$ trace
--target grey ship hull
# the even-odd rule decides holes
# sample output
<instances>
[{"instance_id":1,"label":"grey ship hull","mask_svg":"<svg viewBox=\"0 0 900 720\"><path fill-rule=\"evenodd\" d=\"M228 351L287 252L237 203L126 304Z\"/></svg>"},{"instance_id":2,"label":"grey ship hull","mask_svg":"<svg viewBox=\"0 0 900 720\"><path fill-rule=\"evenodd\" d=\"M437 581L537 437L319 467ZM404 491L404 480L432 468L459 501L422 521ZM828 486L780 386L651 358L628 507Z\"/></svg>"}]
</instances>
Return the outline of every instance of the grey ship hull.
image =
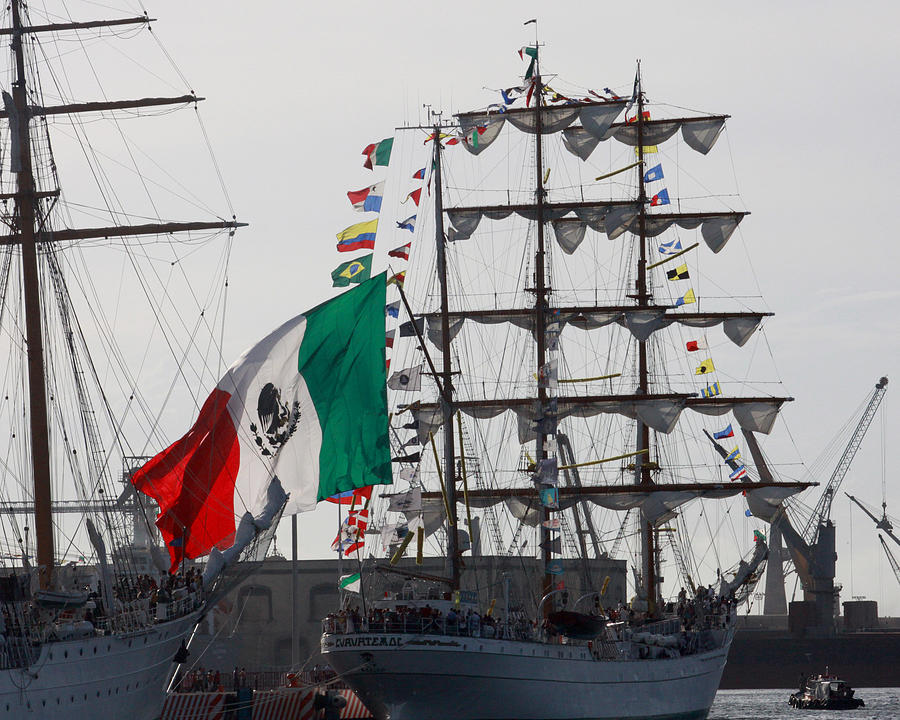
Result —
<instances>
[{"instance_id":1,"label":"grey ship hull","mask_svg":"<svg viewBox=\"0 0 900 720\"><path fill-rule=\"evenodd\" d=\"M326 660L344 679L379 720L600 720L611 719L682 720L705 718L714 699L725 661L730 632L719 649L672 659L595 661L585 647L480 638L372 633L349 635L324 635L321 646Z\"/></svg>"}]
</instances>

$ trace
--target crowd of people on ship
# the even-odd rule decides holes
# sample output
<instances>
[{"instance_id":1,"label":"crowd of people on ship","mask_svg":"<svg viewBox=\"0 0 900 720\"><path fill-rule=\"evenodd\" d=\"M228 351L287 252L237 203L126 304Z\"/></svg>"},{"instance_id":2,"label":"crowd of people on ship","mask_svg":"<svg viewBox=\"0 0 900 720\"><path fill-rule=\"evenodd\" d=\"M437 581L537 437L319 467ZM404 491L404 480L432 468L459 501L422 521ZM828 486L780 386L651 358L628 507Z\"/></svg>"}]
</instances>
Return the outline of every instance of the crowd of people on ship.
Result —
<instances>
[{"instance_id":1,"label":"crowd of people on ship","mask_svg":"<svg viewBox=\"0 0 900 720\"><path fill-rule=\"evenodd\" d=\"M451 607L445 612L427 603L423 606L399 604L390 608L371 608L365 615L361 614L358 606L327 615L325 622L326 628L333 628L332 632L347 633L378 631L392 632L397 631L407 631L482 637L517 637L521 639L533 631L532 624L526 621L516 621L506 624L499 620L490 613L481 613L470 608L462 610Z\"/></svg>"},{"instance_id":2,"label":"crowd of people on ship","mask_svg":"<svg viewBox=\"0 0 900 720\"><path fill-rule=\"evenodd\" d=\"M105 632L136 629L180 616L199 607L203 597L202 575L199 569L191 568L185 571L154 577L150 574L116 575L109 593L101 580L82 587L81 592L59 593L43 596L32 593L28 576L25 583L10 575L0 587L0 669L27 665L32 662L33 647L44 638L67 639Z\"/></svg>"},{"instance_id":3,"label":"crowd of people on ship","mask_svg":"<svg viewBox=\"0 0 900 720\"><path fill-rule=\"evenodd\" d=\"M195 669L186 672L177 679L174 688L176 692L208 692L224 690L221 673L217 670L209 669L200 666ZM246 687L246 671L235 668L234 679L234 691L241 687Z\"/></svg>"},{"instance_id":4,"label":"crowd of people on ship","mask_svg":"<svg viewBox=\"0 0 900 720\"><path fill-rule=\"evenodd\" d=\"M727 595L719 595L711 585L707 587L699 586L693 598L688 596L687 591L682 587L677 598L677 603L671 605L671 610L681 619L684 629L689 631L709 622L708 618L722 618L722 624L730 624L732 614L737 606L737 602L734 591Z\"/></svg>"},{"instance_id":5,"label":"crowd of people on ship","mask_svg":"<svg viewBox=\"0 0 900 720\"><path fill-rule=\"evenodd\" d=\"M145 574L117 576L112 589L112 597L116 612L111 613L107 605L102 578L94 585L85 588L86 600L80 608L56 608L42 605L27 594L22 597L23 603L0 602L0 633L9 636L23 635L25 628L47 621L47 612L53 613L53 619L62 624L86 621L95 627L105 627L111 617L131 616L133 623L146 624L171 618L182 612L176 605L179 600L190 597L189 606L183 610L193 609L202 597L202 574L199 569L191 568L183 572L163 575L158 578Z\"/></svg>"},{"instance_id":6,"label":"crowd of people on ship","mask_svg":"<svg viewBox=\"0 0 900 720\"><path fill-rule=\"evenodd\" d=\"M157 617L156 608L162 604L169 605L191 594L199 597L202 593L202 572L197 568L189 568L185 570L160 576L158 580L149 574L127 575L118 575L113 588L113 597L119 611L142 610L146 613L148 621L152 617ZM84 619L96 624L109 614L105 607L102 580L99 580L96 587L90 589L84 613ZM168 617L172 612L166 612Z\"/></svg>"},{"instance_id":7,"label":"crowd of people on ship","mask_svg":"<svg viewBox=\"0 0 900 720\"><path fill-rule=\"evenodd\" d=\"M445 612L428 604L423 605L398 603L388 608L369 608L366 614L361 613L358 606L343 609L326 617L324 625L326 632L342 633L375 632L412 632L504 638L527 639L535 637L539 628L537 624L522 619L504 623L489 612L483 614L473 609L457 609L452 606ZM734 594L720 596L713 587L700 587L691 595L682 587L675 601L666 603L662 617L650 615L619 603L604 609L598 602L590 614L605 617L609 623L623 623L628 627L639 629L666 618L679 619L679 631L690 632L717 625L727 625L737 604ZM555 635L552 625L545 621L540 627L546 634Z\"/></svg>"}]
</instances>

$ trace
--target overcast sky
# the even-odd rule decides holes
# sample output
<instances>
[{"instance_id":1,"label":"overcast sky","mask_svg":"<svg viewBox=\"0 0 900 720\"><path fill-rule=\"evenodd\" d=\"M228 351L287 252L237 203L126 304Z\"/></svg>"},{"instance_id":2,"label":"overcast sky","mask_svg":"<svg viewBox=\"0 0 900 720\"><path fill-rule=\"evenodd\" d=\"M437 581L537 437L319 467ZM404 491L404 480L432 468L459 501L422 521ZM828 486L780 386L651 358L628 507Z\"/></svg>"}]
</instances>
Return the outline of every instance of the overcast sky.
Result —
<instances>
[{"instance_id":1,"label":"overcast sky","mask_svg":"<svg viewBox=\"0 0 900 720\"><path fill-rule=\"evenodd\" d=\"M900 180L896 132L900 90L896 81L898 12L894 3L782 2L644 2L637 6L619 3L460 2L445 4L401 2L281 3L159 1L147 7L155 33L193 89L206 98L200 110L239 219L252 224L238 234L233 249L224 355L235 357L269 328L257 312L263 289L274 323L333 296L329 274L342 259L334 252L334 233L360 218L349 211L346 194L381 177L362 168L361 148L394 133L394 127L423 119L423 103L450 113L494 103L497 96L484 89L514 85L523 68L516 49L533 40L534 26L523 27L523 20L538 17L544 67L583 87L629 89L639 57L649 97L688 109L731 114L726 135L714 151L726 158L729 182L737 181L741 204L752 212L740 228L752 271L767 309L776 313L765 325L782 393L795 397L779 424L780 441L810 466L883 374L900 381L898 246L891 220ZM851 594L878 600L882 614L900 615L900 586L893 580L871 524L855 510L850 534L849 502L841 493L832 512L838 527L838 575L847 601ZM900 424L891 391L842 488L879 506L882 480L893 459L889 444ZM300 517L302 555L323 556L334 534L329 518ZM900 516L900 493L888 475L888 511ZM73 15L103 15L103 4L71 4ZM285 526L278 541L286 554L289 531ZM168 436L174 441L186 428L171 425Z\"/></svg>"},{"instance_id":2,"label":"overcast sky","mask_svg":"<svg viewBox=\"0 0 900 720\"><path fill-rule=\"evenodd\" d=\"M896 131L900 91L895 79L897 10L892 3L650 2L640 7L612 3L556 5L531 2L461 3L391 3L377 7L359 2L289 6L274 3L160 4L156 30L191 81L209 98L202 111L218 149L236 208L253 226L239 235L235 253L247 276L233 275L233 293L249 292L272 258L261 246L297 259L304 268L295 303L301 309L331 295L329 276L338 259L332 248L333 232L356 219L348 213L344 191L364 186L372 175L361 168L359 151L368 143L391 135L393 127L418 120L423 102L448 112L485 106L496 98L482 88L512 85L522 66L515 51L534 36L521 22L537 16L546 67L583 86L628 88L639 57L650 97L683 107L731 114L726 135L743 204L753 213L741 227L763 298L776 315L765 327L784 392L797 400L784 410L785 424L800 457L811 465L884 373L900 381L898 248L890 219L900 179ZM879 601L882 613L900 614L900 587L893 581L871 524L856 510L850 535L849 502L840 494L834 505L843 600L859 594ZM890 440L898 431L898 405L888 392L881 418L877 419L842 487L876 505L881 503L881 482L891 463ZM228 332L233 342L247 320L236 309ZM888 475L888 505L898 515L900 496Z\"/></svg>"}]
</instances>

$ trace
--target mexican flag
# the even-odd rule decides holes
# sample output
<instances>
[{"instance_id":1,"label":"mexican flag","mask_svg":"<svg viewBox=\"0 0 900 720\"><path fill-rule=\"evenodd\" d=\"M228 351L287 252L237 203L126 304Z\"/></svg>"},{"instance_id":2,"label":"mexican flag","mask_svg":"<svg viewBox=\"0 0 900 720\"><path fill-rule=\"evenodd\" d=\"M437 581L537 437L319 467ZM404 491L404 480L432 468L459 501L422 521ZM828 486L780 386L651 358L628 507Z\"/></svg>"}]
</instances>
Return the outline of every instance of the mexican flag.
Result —
<instances>
[{"instance_id":1,"label":"mexican flag","mask_svg":"<svg viewBox=\"0 0 900 720\"><path fill-rule=\"evenodd\" d=\"M355 573L353 574L341 576L339 583L339 589L348 592L360 593L361 589L361 573Z\"/></svg>"},{"instance_id":2,"label":"mexican flag","mask_svg":"<svg viewBox=\"0 0 900 720\"><path fill-rule=\"evenodd\" d=\"M394 138L388 138L379 142L370 144L363 149L362 154L365 156L364 167L368 169L372 170L374 165L385 166L389 164Z\"/></svg>"},{"instance_id":3,"label":"mexican flag","mask_svg":"<svg viewBox=\"0 0 900 720\"><path fill-rule=\"evenodd\" d=\"M386 281L384 273L286 322L245 352L230 368L206 400L195 423L186 435L148 462L131 479L135 487L159 502L160 512L156 522L166 542L175 569L183 556L194 558L208 553L214 546L224 550L234 544L235 518L248 510L254 514L264 507L268 485L275 476L290 496L285 512L293 514L313 509L319 501L354 488L391 482L386 395L385 328Z\"/></svg>"}]
</instances>

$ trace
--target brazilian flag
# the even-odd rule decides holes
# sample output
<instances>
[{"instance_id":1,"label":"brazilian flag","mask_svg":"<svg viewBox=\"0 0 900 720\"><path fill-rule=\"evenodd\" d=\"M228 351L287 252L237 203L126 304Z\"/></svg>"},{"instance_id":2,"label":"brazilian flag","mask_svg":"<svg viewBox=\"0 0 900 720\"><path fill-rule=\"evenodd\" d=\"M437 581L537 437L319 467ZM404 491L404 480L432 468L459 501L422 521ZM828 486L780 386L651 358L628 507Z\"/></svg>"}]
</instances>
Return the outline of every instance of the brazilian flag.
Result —
<instances>
[{"instance_id":1,"label":"brazilian flag","mask_svg":"<svg viewBox=\"0 0 900 720\"><path fill-rule=\"evenodd\" d=\"M333 283L333 287L345 287L352 283L357 284L368 280L370 277L373 254L370 254L342 264L335 269L331 275Z\"/></svg>"}]
</instances>

